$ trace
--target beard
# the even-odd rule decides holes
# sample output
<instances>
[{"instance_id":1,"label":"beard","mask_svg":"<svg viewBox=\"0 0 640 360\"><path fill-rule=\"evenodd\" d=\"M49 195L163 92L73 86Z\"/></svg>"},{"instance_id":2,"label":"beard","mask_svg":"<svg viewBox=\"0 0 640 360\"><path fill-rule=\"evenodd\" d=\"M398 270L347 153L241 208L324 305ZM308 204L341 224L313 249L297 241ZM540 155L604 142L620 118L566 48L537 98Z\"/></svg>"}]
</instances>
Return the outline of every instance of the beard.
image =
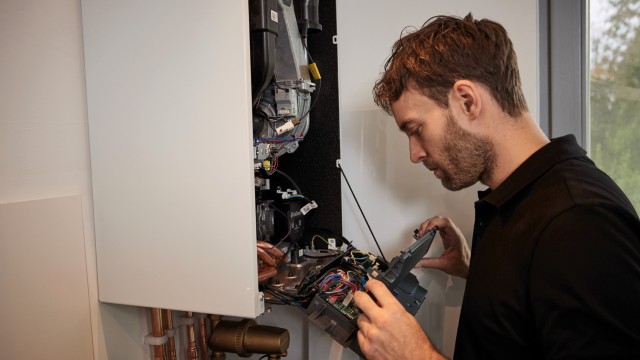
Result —
<instances>
[{"instance_id":1,"label":"beard","mask_svg":"<svg viewBox=\"0 0 640 360\"><path fill-rule=\"evenodd\" d=\"M447 115L447 122L443 139L442 160L437 163L426 161L427 167L438 167L442 173L441 182L446 189L453 191L457 191L473 185L479 181L483 182L489 177L495 166L496 162L496 156L493 144L488 138L477 135L467 131L457 124L450 111Z\"/></svg>"}]
</instances>

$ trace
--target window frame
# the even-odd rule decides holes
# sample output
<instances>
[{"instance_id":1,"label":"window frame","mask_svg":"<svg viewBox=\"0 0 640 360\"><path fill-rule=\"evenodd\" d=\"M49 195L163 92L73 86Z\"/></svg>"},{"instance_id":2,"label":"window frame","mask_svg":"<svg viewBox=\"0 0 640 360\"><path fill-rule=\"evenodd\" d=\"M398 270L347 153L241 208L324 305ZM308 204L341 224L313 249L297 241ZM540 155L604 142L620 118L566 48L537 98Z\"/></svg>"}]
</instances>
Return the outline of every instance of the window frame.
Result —
<instances>
[{"instance_id":1,"label":"window frame","mask_svg":"<svg viewBox=\"0 0 640 360\"><path fill-rule=\"evenodd\" d=\"M589 86L588 67L589 55L588 0L565 0L561 1L545 0L539 0L540 74L540 126L547 135L552 138L574 133L579 144L588 151L589 145Z\"/></svg>"}]
</instances>

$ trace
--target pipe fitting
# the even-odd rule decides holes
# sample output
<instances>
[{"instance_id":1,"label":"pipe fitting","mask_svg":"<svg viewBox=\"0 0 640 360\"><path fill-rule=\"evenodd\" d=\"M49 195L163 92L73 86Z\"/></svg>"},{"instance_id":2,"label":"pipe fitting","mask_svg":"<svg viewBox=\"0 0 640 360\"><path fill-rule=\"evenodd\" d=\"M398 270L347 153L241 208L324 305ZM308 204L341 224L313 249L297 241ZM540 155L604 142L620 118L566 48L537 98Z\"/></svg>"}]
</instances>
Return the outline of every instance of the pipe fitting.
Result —
<instances>
[{"instance_id":1,"label":"pipe fitting","mask_svg":"<svg viewBox=\"0 0 640 360\"><path fill-rule=\"evenodd\" d=\"M221 320L212 331L210 339L210 344L213 351L218 352L228 352L235 353L242 357L248 357L256 353L272 355L279 357L286 356L290 341L290 336L288 330L276 327L262 325L258 325L254 320L248 319L244 319L240 321L233 321Z\"/></svg>"}]
</instances>

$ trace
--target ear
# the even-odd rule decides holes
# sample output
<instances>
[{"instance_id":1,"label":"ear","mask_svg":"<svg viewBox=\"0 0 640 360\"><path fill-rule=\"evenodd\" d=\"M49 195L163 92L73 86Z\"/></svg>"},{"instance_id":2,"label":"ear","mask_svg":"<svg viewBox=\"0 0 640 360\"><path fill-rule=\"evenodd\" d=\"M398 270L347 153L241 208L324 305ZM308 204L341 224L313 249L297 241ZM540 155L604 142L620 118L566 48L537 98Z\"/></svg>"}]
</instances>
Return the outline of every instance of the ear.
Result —
<instances>
[{"instance_id":1,"label":"ear","mask_svg":"<svg viewBox=\"0 0 640 360\"><path fill-rule=\"evenodd\" d=\"M478 85L471 81L467 80L459 80L454 83L451 91L450 106L458 107L456 110L473 120L478 117L482 108L482 101L479 90Z\"/></svg>"}]
</instances>

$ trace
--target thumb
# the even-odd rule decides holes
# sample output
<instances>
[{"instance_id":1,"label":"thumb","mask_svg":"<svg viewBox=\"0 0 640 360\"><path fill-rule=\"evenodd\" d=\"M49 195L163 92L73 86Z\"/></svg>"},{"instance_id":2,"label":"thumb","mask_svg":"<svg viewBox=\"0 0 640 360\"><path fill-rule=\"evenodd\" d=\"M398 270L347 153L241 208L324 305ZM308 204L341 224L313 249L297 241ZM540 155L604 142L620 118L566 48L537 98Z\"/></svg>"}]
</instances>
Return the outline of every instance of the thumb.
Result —
<instances>
[{"instance_id":1,"label":"thumb","mask_svg":"<svg viewBox=\"0 0 640 360\"><path fill-rule=\"evenodd\" d=\"M435 257L437 258L424 258L419 261L415 267L416 268L432 268L440 270L444 269L446 265L444 259L440 257Z\"/></svg>"}]
</instances>

